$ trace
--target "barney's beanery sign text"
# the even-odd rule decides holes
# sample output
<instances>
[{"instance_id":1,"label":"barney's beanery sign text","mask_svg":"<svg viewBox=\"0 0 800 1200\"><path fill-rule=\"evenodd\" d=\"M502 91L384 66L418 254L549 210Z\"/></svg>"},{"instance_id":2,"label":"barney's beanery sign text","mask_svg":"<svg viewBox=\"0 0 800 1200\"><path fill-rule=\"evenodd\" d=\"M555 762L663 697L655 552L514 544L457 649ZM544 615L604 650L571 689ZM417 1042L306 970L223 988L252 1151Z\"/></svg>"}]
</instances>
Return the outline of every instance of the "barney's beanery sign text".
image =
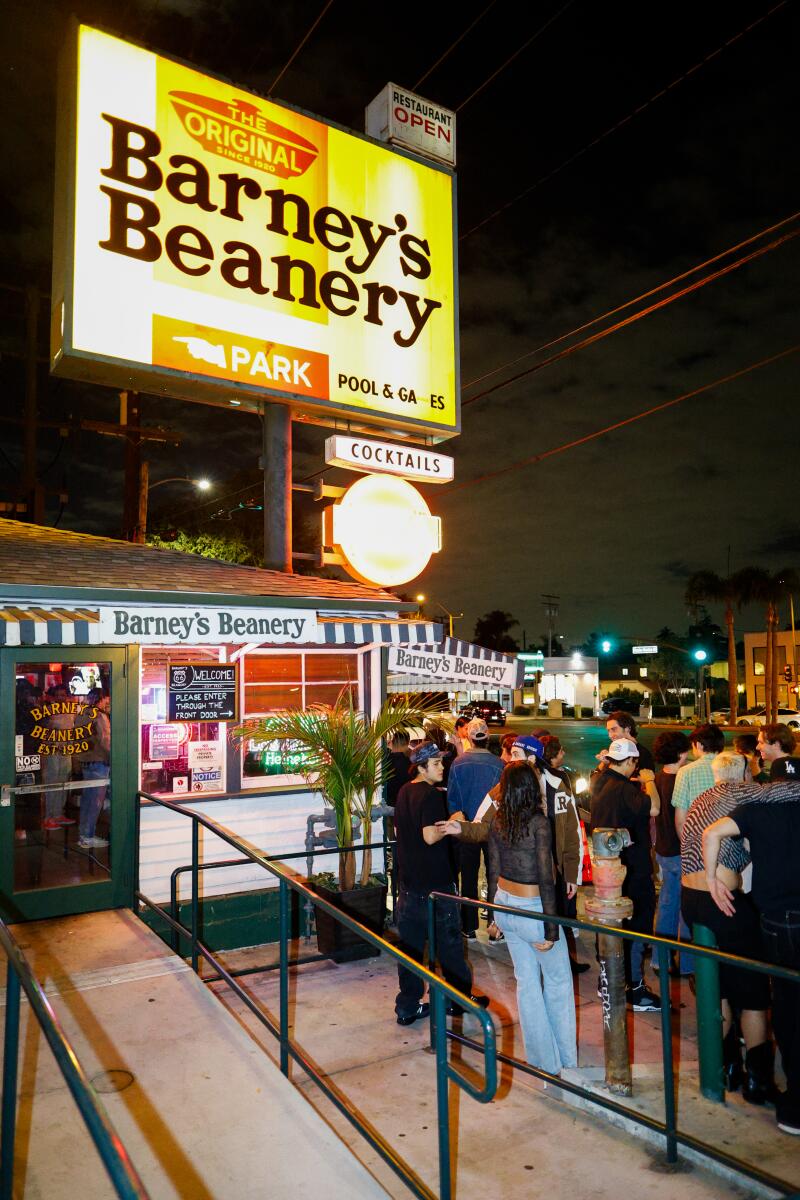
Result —
<instances>
[{"instance_id":1,"label":"barney's beanery sign text","mask_svg":"<svg viewBox=\"0 0 800 1200\"><path fill-rule=\"evenodd\" d=\"M303 403L302 411L354 411L367 420L432 428L441 437L458 431L453 183L450 173L82 25L78 30L60 111L59 142L68 148L60 173L54 278L53 362L55 371L110 382L156 376L165 391L191 399L254 406L266 391Z\"/></svg>"}]
</instances>

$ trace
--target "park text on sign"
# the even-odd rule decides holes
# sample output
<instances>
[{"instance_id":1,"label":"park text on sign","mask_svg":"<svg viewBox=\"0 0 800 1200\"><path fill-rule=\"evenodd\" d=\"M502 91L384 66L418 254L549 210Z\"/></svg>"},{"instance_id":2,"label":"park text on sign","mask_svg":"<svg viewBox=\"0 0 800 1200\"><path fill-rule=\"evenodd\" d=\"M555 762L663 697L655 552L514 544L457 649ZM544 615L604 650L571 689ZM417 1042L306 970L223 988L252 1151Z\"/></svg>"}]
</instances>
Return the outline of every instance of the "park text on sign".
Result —
<instances>
[{"instance_id":1,"label":"park text on sign","mask_svg":"<svg viewBox=\"0 0 800 1200\"><path fill-rule=\"evenodd\" d=\"M409 480L444 483L452 481L454 474L454 461L452 457L438 453L430 449L406 446L338 434L325 439L325 460L326 464L369 473L385 473L397 475Z\"/></svg>"},{"instance_id":2,"label":"park text on sign","mask_svg":"<svg viewBox=\"0 0 800 1200\"><path fill-rule=\"evenodd\" d=\"M54 370L60 374L208 402L258 408L262 400L276 395L289 400L297 416L332 420L341 416L442 438L458 432L453 178L449 173L88 27L76 27L59 110L59 160L51 354Z\"/></svg>"},{"instance_id":3,"label":"park text on sign","mask_svg":"<svg viewBox=\"0 0 800 1200\"><path fill-rule=\"evenodd\" d=\"M456 114L390 82L366 108L366 132L382 140L405 147L454 167L456 159L455 150Z\"/></svg>"},{"instance_id":4,"label":"park text on sign","mask_svg":"<svg viewBox=\"0 0 800 1200\"><path fill-rule=\"evenodd\" d=\"M238 719L238 664L197 663L169 665L168 692L168 721L234 721Z\"/></svg>"},{"instance_id":5,"label":"park text on sign","mask_svg":"<svg viewBox=\"0 0 800 1200\"><path fill-rule=\"evenodd\" d=\"M426 651L412 647L390 646L388 652L388 671L396 673L421 676L444 681L469 682L479 684L490 684L495 687L515 688L517 677L516 661L506 663L495 661L474 659L458 655Z\"/></svg>"},{"instance_id":6,"label":"park text on sign","mask_svg":"<svg viewBox=\"0 0 800 1200\"><path fill-rule=\"evenodd\" d=\"M222 644L254 641L276 643L307 643L321 640L316 611L237 608L185 608L127 607L100 609L100 639L103 644Z\"/></svg>"}]
</instances>

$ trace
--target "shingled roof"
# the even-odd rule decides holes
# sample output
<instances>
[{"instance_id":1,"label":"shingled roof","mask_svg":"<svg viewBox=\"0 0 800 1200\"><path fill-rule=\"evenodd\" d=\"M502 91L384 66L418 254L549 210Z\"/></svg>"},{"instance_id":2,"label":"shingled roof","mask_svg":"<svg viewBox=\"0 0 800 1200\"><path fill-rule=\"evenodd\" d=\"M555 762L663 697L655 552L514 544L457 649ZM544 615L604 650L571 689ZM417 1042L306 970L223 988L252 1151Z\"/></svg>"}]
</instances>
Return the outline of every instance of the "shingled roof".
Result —
<instances>
[{"instance_id":1,"label":"shingled roof","mask_svg":"<svg viewBox=\"0 0 800 1200\"><path fill-rule=\"evenodd\" d=\"M291 575L113 539L0 519L0 585L70 588L239 595L258 597L297 597L350 602L380 602L394 609L406 607L391 592L355 583L303 575Z\"/></svg>"}]
</instances>

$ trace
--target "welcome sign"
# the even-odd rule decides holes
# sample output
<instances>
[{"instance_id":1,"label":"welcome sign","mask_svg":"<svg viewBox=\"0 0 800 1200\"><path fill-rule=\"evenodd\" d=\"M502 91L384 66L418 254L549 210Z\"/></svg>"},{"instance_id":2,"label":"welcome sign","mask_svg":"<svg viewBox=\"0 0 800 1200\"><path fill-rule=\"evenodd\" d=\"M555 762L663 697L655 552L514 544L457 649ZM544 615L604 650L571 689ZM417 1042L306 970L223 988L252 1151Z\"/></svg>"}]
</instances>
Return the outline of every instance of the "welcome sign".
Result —
<instances>
[{"instance_id":1,"label":"welcome sign","mask_svg":"<svg viewBox=\"0 0 800 1200\"><path fill-rule=\"evenodd\" d=\"M447 437L459 430L456 342L453 176L449 173L96 30L76 26L62 77L51 359L57 373L197 400L254 407L271 395L290 400L298 414L356 415L366 421Z\"/></svg>"}]
</instances>

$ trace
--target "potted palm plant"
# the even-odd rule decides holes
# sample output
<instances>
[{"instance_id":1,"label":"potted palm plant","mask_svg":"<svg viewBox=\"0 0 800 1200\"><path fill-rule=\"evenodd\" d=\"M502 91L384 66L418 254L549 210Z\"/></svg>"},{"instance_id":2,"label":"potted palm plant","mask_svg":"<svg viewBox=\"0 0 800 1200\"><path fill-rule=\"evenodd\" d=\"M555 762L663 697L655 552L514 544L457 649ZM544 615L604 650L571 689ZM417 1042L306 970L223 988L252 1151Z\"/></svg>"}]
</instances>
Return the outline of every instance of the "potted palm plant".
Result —
<instances>
[{"instance_id":1,"label":"potted palm plant","mask_svg":"<svg viewBox=\"0 0 800 1200\"><path fill-rule=\"evenodd\" d=\"M233 732L238 739L254 738L275 743L291 765L291 772L301 774L309 787L319 792L333 811L339 856L337 877L331 872L318 873L309 880L317 892L377 933L382 931L386 914L387 878L372 875L372 851L363 849L360 876L356 882L356 838L360 829L365 847L370 844L373 813L379 790L391 771L383 743L399 732L421 725L432 709L394 695L372 718L356 708L351 691L345 688L333 705L312 705L304 710L285 710L251 721ZM327 914L317 910L317 935L320 952L342 961L375 953L370 946Z\"/></svg>"}]
</instances>

